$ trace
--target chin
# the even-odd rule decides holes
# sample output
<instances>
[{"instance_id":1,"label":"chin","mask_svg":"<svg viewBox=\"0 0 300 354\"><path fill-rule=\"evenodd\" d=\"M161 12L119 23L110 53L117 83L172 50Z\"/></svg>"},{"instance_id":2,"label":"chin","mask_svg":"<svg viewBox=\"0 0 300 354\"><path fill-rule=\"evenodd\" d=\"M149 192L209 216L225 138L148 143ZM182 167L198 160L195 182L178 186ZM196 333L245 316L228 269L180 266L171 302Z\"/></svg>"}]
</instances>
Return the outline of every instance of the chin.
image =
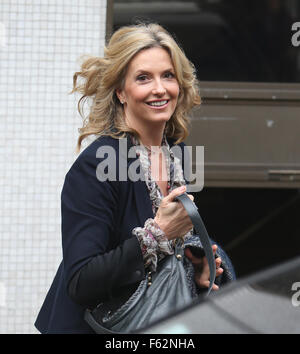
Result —
<instances>
[{"instance_id":1,"label":"chin","mask_svg":"<svg viewBox=\"0 0 300 354\"><path fill-rule=\"evenodd\" d=\"M163 116L163 115L159 117L158 116L156 117L149 117L149 121L152 121L154 123L164 123L168 122L171 118L171 117L172 116L168 115Z\"/></svg>"}]
</instances>

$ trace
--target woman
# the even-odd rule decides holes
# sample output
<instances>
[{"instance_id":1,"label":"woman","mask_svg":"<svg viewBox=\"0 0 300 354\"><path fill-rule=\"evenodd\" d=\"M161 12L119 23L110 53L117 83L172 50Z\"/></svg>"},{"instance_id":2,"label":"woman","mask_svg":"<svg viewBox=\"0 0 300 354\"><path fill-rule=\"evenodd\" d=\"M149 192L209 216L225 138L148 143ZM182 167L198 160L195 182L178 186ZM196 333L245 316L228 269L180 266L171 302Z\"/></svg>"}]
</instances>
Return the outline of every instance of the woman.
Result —
<instances>
[{"instance_id":1,"label":"woman","mask_svg":"<svg viewBox=\"0 0 300 354\"><path fill-rule=\"evenodd\" d=\"M183 149L183 141L188 133L188 113L193 106L201 104L194 68L171 36L158 24L149 24L124 27L115 32L105 50L104 58L89 58L84 61L80 72L75 73L73 90L83 94L79 104L90 98L92 103L90 112L81 129L77 147L79 151L83 139L92 133L99 136L78 157L66 175L61 197L63 259L35 324L42 333L93 333L84 321L83 315L86 308L92 309L100 303L109 302L112 311L120 307L133 293L145 275L146 270L156 271L157 262L166 255L171 254L178 237L185 240L186 270L192 293L196 297L209 285L209 272L206 258L196 256L195 249L200 248L192 234L193 226L181 203L175 202L174 198L186 190L182 165L172 152L171 147L177 144ZM215 244L212 251L216 254L216 264L219 284L235 278L230 262ZM127 138L125 163L128 170L138 161L144 180L121 179L121 165L121 155L125 152L118 142ZM100 179L99 172L107 154L112 148L116 158L106 168L115 167L117 178ZM137 154L133 159L128 154L131 147L136 147ZM162 149L154 151L153 147L160 147L169 153L161 153ZM83 83L78 83L79 76L84 79ZM213 289L217 290L219 286L215 283Z\"/></svg>"}]
</instances>

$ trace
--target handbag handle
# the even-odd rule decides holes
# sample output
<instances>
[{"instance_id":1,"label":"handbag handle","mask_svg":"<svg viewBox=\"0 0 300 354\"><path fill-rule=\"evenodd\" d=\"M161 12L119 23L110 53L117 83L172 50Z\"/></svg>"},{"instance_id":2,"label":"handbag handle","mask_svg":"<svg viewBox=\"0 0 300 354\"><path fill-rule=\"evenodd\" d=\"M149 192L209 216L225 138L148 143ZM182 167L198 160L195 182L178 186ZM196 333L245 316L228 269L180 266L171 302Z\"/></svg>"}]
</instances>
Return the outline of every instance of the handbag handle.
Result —
<instances>
[{"instance_id":1,"label":"handbag handle","mask_svg":"<svg viewBox=\"0 0 300 354\"><path fill-rule=\"evenodd\" d=\"M203 247L206 258L207 258L210 272L210 284L206 296L208 296L211 290L215 280L216 276L216 270L215 259L213 254L212 247L207 231L200 215L198 212L198 209L194 202L188 197L187 193L183 193L175 198L182 203L188 214L193 224L197 234L199 237Z\"/></svg>"}]
</instances>

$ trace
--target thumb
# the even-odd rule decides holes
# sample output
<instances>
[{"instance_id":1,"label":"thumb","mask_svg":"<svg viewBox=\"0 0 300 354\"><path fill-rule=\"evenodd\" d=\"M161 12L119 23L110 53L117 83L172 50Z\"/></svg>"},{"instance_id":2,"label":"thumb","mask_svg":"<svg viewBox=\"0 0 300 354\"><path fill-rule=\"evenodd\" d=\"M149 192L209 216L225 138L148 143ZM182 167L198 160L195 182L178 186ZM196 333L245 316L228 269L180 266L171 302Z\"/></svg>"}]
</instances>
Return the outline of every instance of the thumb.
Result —
<instances>
[{"instance_id":1,"label":"thumb","mask_svg":"<svg viewBox=\"0 0 300 354\"><path fill-rule=\"evenodd\" d=\"M186 192L186 186L182 186L177 188L176 188L169 194L164 198L167 202L171 202L174 201L175 198L180 195Z\"/></svg>"},{"instance_id":2,"label":"thumb","mask_svg":"<svg viewBox=\"0 0 300 354\"><path fill-rule=\"evenodd\" d=\"M184 252L186 257L193 263L191 264L198 264L202 263L202 259L197 257L193 255L190 249L190 248L186 247L188 248L185 248Z\"/></svg>"}]
</instances>

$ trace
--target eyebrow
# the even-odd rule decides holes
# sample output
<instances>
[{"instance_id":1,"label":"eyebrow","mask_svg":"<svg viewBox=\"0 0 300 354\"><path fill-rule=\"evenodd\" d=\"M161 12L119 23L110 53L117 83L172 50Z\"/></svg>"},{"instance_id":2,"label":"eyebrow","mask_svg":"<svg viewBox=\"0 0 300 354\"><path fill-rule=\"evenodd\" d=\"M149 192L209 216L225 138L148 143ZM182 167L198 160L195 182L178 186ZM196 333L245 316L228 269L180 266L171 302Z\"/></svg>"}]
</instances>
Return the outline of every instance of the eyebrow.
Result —
<instances>
[{"instance_id":1,"label":"eyebrow","mask_svg":"<svg viewBox=\"0 0 300 354\"><path fill-rule=\"evenodd\" d=\"M150 74L152 73L146 70L140 69L136 71L135 74L135 75L140 74ZM171 71L169 72L175 72L175 70L171 67L162 71L164 72L163 73Z\"/></svg>"}]
</instances>

